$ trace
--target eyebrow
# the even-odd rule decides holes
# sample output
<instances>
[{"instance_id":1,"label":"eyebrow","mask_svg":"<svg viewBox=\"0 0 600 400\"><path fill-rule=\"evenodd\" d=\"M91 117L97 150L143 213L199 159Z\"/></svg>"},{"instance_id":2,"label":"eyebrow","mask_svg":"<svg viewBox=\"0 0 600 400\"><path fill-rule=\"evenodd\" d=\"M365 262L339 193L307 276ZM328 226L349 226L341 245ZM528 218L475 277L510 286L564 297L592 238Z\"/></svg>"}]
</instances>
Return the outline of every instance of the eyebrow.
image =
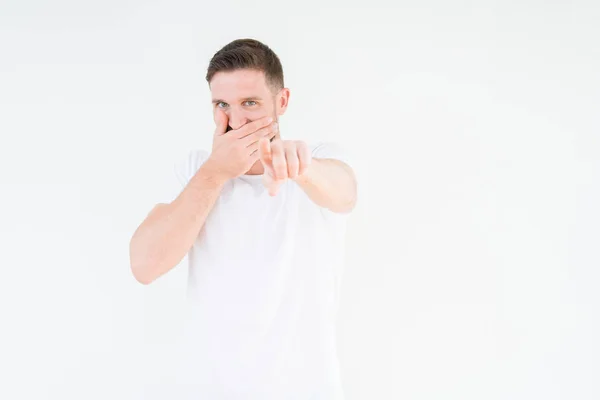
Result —
<instances>
[{"instance_id":1,"label":"eyebrow","mask_svg":"<svg viewBox=\"0 0 600 400\"><path fill-rule=\"evenodd\" d=\"M255 96L251 96L253 97L248 97L240 99L243 101L257 101L255 100L261 101L262 99L262 98ZM221 99L213 99L211 104L215 104L221 102L227 103L227 102Z\"/></svg>"}]
</instances>

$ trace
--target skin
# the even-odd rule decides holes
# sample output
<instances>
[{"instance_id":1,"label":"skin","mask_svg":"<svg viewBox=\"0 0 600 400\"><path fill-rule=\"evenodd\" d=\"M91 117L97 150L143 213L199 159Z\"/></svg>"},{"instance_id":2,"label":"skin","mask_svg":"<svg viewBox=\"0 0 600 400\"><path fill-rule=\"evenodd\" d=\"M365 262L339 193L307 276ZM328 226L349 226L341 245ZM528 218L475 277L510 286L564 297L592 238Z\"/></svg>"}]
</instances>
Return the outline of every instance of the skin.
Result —
<instances>
[{"instance_id":1,"label":"skin","mask_svg":"<svg viewBox=\"0 0 600 400\"><path fill-rule=\"evenodd\" d=\"M340 160L324 159L312 159L308 145L302 140L283 140L278 130L273 138L264 138L259 141L259 159L255 161L246 173L250 175L262 174L264 184L271 196L275 196L283 183L288 179L295 180L316 204L341 213L349 212L353 209L356 199L356 180L351 168ZM289 88L274 89L268 84L262 71L244 69L232 71L219 72L214 75L210 84L214 120L218 124L223 118L227 118L227 129L236 130L253 121L270 116L275 122L279 122L279 117L285 113L289 104L290 92Z\"/></svg>"},{"instance_id":2,"label":"skin","mask_svg":"<svg viewBox=\"0 0 600 400\"><path fill-rule=\"evenodd\" d=\"M212 152L178 196L170 203L160 203L155 205L135 231L130 242L130 264L133 275L141 284L149 284L179 264L192 246L227 181L243 174L253 175L263 174L263 183L271 196L276 196L282 183L289 179L298 184L315 204L337 213L348 213L354 208L356 200L356 181L352 168L339 160L311 158L307 144L302 141L282 139L277 124L280 116L284 114L288 106L290 93L289 89L274 90L265 82L264 72L252 70L238 70L231 72L218 72L212 79L210 85L213 102L213 113L216 126L213 138Z\"/></svg>"}]
</instances>

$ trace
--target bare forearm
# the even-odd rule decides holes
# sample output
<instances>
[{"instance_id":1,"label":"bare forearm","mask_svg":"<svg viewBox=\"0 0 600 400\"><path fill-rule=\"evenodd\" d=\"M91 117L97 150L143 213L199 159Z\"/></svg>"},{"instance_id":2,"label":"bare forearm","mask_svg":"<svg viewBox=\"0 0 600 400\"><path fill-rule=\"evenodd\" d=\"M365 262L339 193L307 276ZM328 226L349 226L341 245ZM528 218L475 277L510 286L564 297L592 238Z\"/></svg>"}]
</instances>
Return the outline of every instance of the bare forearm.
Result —
<instances>
[{"instance_id":1,"label":"bare forearm","mask_svg":"<svg viewBox=\"0 0 600 400\"><path fill-rule=\"evenodd\" d=\"M305 192L312 201L318 205L329 209L334 212L343 213L351 211L356 203L356 181L355 176L351 168L346 164L340 161L331 159L322 159L316 158L312 160L306 172L295 180Z\"/></svg>"},{"instance_id":2,"label":"bare forearm","mask_svg":"<svg viewBox=\"0 0 600 400\"><path fill-rule=\"evenodd\" d=\"M148 284L167 272L179 263L192 246L217 199L225 181L214 174L209 165L205 165L200 168L177 198L169 204L158 204L150 213L134 233L130 243L130 258L132 271L136 279L141 283Z\"/></svg>"}]
</instances>

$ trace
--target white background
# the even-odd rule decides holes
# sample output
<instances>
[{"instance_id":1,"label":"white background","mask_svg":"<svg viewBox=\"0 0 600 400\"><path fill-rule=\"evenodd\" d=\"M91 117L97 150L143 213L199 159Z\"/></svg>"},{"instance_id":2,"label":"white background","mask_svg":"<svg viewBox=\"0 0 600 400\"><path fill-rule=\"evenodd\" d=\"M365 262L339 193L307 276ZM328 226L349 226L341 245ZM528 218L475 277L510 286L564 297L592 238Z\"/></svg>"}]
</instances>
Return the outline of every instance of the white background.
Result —
<instances>
[{"instance_id":1,"label":"white background","mask_svg":"<svg viewBox=\"0 0 600 400\"><path fill-rule=\"evenodd\" d=\"M1 1L0 6L0 222L1 264L0 399L165 399L173 380L172 353L181 324L186 274L183 264L150 286L139 285L129 272L128 245L132 233L154 204L173 193L172 165L191 148L210 146L213 127L209 92L204 77L210 56L230 40L251 36L269 45L280 57L291 94L289 111L281 121L282 136L293 139L338 141L354 152L361 190L360 203L351 217L339 323L339 346L346 399L600 399L600 211L600 5L594 1L400 2L334 3L125 1Z\"/></svg>"}]
</instances>

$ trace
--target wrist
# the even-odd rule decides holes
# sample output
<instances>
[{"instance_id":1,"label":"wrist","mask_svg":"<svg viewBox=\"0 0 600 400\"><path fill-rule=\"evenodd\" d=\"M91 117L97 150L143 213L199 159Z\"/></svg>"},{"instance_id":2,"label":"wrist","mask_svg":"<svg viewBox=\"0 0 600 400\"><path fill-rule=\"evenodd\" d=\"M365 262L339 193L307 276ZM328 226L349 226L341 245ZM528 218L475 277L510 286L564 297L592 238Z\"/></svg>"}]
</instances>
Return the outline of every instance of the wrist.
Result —
<instances>
[{"instance_id":1,"label":"wrist","mask_svg":"<svg viewBox=\"0 0 600 400\"><path fill-rule=\"evenodd\" d=\"M209 159L200 166L199 172L206 180L211 182L218 186L223 185L231 178L209 158Z\"/></svg>"},{"instance_id":2,"label":"wrist","mask_svg":"<svg viewBox=\"0 0 600 400\"><path fill-rule=\"evenodd\" d=\"M299 175L295 178L291 179L294 181L299 184L303 184L307 182L308 182L309 178L307 177L307 173L305 172L304 174L300 175Z\"/></svg>"},{"instance_id":3,"label":"wrist","mask_svg":"<svg viewBox=\"0 0 600 400\"><path fill-rule=\"evenodd\" d=\"M303 174L299 175L295 178L293 179L296 183L300 184L304 184L307 183L311 181L314 175L315 169L315 164L318 163L317 159L312 159Z\"/></svg>"}]
</instances>

